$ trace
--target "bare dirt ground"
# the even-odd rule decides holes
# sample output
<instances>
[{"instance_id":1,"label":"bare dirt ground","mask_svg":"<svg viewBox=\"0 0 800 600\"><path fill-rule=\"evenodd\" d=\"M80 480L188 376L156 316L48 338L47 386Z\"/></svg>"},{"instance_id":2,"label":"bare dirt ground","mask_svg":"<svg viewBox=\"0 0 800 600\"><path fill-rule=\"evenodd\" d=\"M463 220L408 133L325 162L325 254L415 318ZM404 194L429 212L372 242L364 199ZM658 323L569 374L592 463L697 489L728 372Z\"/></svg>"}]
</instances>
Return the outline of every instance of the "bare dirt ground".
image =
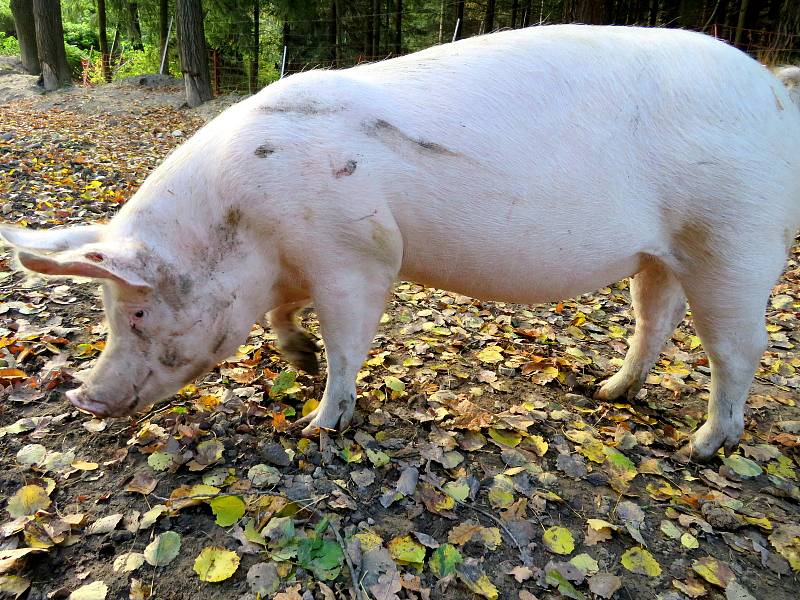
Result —
<instances>
[{"instance_id":1,"label":"bare dirt ground","mask_svg":"<svg viewBox=\"0 0 800 600\"><path fill-rule=\"evenodd\" d=\"M104 346L105 330L96 284L29 277L13 270L7 249L0 257L0 595L36 600L72 598L276 599L354 598L352 572L364 597L388 600L395 598L684 598L797 600L800 587L800 449L799 388L800 247L796 246L766 312L771 344L762 362L748 407L746 433L738 453L701 465L680 463L672 455L704 417L710 369L688 315L672 338L635 403L593 401L594 387L620 365L633 324L626 281L557 305L521 306L480 301L407 283L398 284L360 380L358 422L347 432L304 442L286 428L320 398L325 380L292 371L275 350L273 334L256 326L237 354L167 402L134 419L97 421L71 408L61 393L76 385L73 374L91 366ZM230 101L222 99L198 111L186 110L180 86L144 86L131 82L43 95L30 90L31 80L0 63L0 207L3 221L40 228L110 219L166 154ZM304 322L316 333L313 313Z\"/></svg>"}]
</instances>

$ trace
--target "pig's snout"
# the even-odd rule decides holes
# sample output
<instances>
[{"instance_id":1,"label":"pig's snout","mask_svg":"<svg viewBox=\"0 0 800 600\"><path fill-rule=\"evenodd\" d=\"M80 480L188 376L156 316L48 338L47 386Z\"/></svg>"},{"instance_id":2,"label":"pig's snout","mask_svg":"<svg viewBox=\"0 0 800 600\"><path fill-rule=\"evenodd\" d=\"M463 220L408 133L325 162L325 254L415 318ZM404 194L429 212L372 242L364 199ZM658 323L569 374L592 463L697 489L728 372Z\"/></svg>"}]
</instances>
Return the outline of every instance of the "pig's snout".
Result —
<instances>
[{"instance_id":1,"label":"pig's snout","mask_svg":"<svg viewBox=\"0 0 800 600\"><path fill-rule=\"evenodd\" d=\"M69 402L79 409L100 418L111 416L123 416L121 415L113 415L111 408L101 402L91 399L82 387L65 392Z\"/></svg>"}]
</instances>

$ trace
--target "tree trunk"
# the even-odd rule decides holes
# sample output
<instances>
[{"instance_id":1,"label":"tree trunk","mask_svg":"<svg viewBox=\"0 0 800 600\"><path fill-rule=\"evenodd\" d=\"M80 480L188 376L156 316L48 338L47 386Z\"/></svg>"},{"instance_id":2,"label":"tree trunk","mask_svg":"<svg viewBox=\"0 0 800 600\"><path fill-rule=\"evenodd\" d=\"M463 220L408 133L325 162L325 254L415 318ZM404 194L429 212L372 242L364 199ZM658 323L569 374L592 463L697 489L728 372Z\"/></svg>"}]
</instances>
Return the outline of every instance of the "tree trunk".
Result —
<instances>
[{"instance_id":1,"label":"tree trunk","mask_svg":"<svg viewBox=\"0 0 800 600\"><path fill-rule=\"evenodd\" d=\"M380 54L380 32L381 28L380 17L380 0L373 0L372 5L373 9L372 20L372 41L371 56L373 59Z\"/></svg>"},{"instance_id":2,"label":"tree trunk","mask_svg":"<svg viewBox=\"0 0 800 600\"><path fill-rule=\"evenodd\" d=\"M564 4L564 21L568 23L602 24L604 15L604 0L567 0Z\"/></svg>"},{"instance_id":3,"label":"tree trunk","mask_svg":"<svg viewBox=\"0 0 800 600\"><path fill-rule=\"evenodd\" d=\"M512 4L511 15L511 23L510 25L512 29L517 27L517 19L519 7L519 0L513 0Z\"/></svg>"},{"instance_id":4,"label":"tree trunk","mask_svg":"<svg viewBox=\"0 0 800 600\"><path fill-rule=\"evenodd\" d=\"M750 0L741 0L741 2L738 20L736 30L734 41L734 46L740 47L742 35L746 19L749 1Z\"/></svg>"},{"instance_id":5,"label":"tree trunk","mask_svg":"<svg viewBox=\"0 0 800 600\"><path fill-rule=\"evenodd\" d=\"M329 23L329 35L330 55L330 59L335 67L338 67L340 58L339 35L339 11L338 0L331 0Z\"/></svg>"},{"instance_id":6,"label":"tree trunk","mask_svg":"<svg viewBox=\"0 0 800 600\"><path fill-rule=\"evenodd\" d=\"M484 23L484 33L491 33L494 28L495 4L495 0L487 0L487 4L486 9Z\"/></svg>"},{"instance_id":7,"label":"tree trunk","mask_svg":"<svg viewBox=\"0 0 800 600\"><path fill-rule=\"evenodd\" d=\"M160 50L159 57L163 57L166 49L169 42L168 38L169 34L169 0L159 0L159 44ZM167 59L164 64L164 74L169 75L169 62Z\"/></svg>"},{"instance_id":8,"label":"tree trunk","mask_svg":"<svg viewBox=\"0 0 800 600\"><path fill-rule=\"evenodd\" d=\"M395 20L394 53L398 55L402 54L402 15L403 5L402 0L395 0Z\"/></svg>"},{"instance_id":9,"label":"tree trunk","mask_svg":"<svg viewBox=\"0 0 800 600\"><path fill-rule=\"evenodd\" d=\"M651 0L649 12L649 17L648 22L649 26L654 27L657 23L657 19L659 8L659 0Z\"/></svg>"},{"instance_id":10,"label":"tree trunk","mask_svg":"<svg viewBox=\"0 0 800 600\"><path fill-rule=\"evenodd\" d=\"M205 39L202 7L201 0L176 0L176 17L180 46L181 65L186 89L187 104L191 107L195 107L212 98L211 88L209 79L208 58Z\"/></svg>"},{"instance_id":11,"label":"tree trunk","mask_svg":"<svg viewBox=\"0 0 800 600\"><path fill-rule=\"evenodd\" d=\"M528 27L530 23L531 9L531 0L526 0L526 4L523 12L522 23L522 27L524 28Z\"/></svg>"},{"instance_id":12,"label":"tree trunk","mask_svg":"<svg viewBox=\"0 0 800 600\"><path fill-rule=\"evenodd\" d=\"M14 20L15 28L20 48L21 60L24 68L29 74L37 75L41 73L37 48L35 24L32 4L30 0L11 0L10 7Z\"/></svg>"},{"instance_id":13,"label":"tree trunk","mask_svg":"<svg viewBox=\"0 0 800 600\"><path fill-rule=\"evenodd\" d=\"M101 69L103 77L107 82L111 82L111 77L109 59L109 52L107 34L106 11L105 0L97 0L99 43L101 55Z\"/></svg>"},{"instance_id":14,"label":"tree trunk","mask_svg":"<svg viewBox=\"0 0 800 600\"><path fill-rule=\"evenodd\" d=\"M253 0L253 45L250 68L249 89L251 94L257 93L258 89L259 55L260 49L260 0Z\"/></svg>"},{"instance_id":15,"label":"tree trunk","mask_svg":"<svg viewBox=\"0 0 800 600\"><path fill-rule=\"evenodd\" d=\"M439 27L438 36L438 44L442 45L443 41L444 24L445 10L445 0L441 0L440 11Z\"/></svg>"},{"instance_id":16,"label":"tree trunk","mask_svg":"<svg viewBox=\"0 0 800 600\"><path fill-rule=\"evenodd\" d=\"M70 71L66 59L63 28L61 13L60 0L33 0L33 10L35 21L37 47L45 90L51 91L69 85L71 81Z\"/></svg>"},{"instance_id":17,"label":"tree trunk","mask_svg":"<svg viewBox=\"0 0 800 600\"><path fill-rule=\"evenodd\" d=\"M462 33L464 26L464 0L457 0L456 23L455 40L458 40L462 39Z\"/></svg>"},{"instance_id":18,"label":"tree trunk","mask_svg":"<svg viewBox=\"0 0 800 600\"><path fill-rule=\"evenodd\" d=\"M142 35L137 2L128 2L129 20L129 29L132 45L134 50L143 51Z\"/></svg>"}]
</instances>

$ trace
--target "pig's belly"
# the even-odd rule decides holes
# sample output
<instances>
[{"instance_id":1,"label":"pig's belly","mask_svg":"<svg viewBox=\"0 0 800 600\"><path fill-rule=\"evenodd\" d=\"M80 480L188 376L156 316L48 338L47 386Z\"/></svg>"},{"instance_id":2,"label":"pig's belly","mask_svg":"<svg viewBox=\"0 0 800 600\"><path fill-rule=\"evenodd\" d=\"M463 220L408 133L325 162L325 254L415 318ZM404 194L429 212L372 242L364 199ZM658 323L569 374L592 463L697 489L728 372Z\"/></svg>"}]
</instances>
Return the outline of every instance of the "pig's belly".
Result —
<instances>
[{"instance_id":1,"label":"pig's belly","mask_svg":"<svg viewBox=\"0 0 800 600\"><path fill-rule=\"evenodd\" d=\"M632 239L623 232L590 231L561 228L540 233L523 232L514 227L506 231L481 232L479 225L478 231L455 231L447 229L427 235L419 230L404 234L404 256L400 275L402 279L486 300L531 304L557 301L593 291L641 271L643 261L653 257L640 239Z\"/></svg>"}]
</instances>

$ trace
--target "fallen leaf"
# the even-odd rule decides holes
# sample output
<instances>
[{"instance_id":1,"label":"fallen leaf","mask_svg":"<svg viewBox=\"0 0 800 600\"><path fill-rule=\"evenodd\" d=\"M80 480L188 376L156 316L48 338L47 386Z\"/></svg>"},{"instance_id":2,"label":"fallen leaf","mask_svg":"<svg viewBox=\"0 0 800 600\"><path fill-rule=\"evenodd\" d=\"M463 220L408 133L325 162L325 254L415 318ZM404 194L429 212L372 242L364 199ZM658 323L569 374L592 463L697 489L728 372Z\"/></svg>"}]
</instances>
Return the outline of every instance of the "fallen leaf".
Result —
<instances>
[{"instance_id":1,"label":"fallen leaf","mask_svg":"<svg viewBox=\"0 0 800 600\"><path fill-rule=\"evenodd\" d=\"M144 550L144 557L148 564L161 567L165 566L174 560L177 556L180 550L181 544L181 538L179 534L171 531L167 531L157 536Z\"/></svg>"},{"instance_id":2,"label":"fallen leaf","mask_svg":"<svg viewBox=\"0 0 800 600\"><path fill-rule=\"evenodd\" d=\"M106 598L108 591L107 585L101 581L95 581L90 584L82 586L72 592L69 596L68 600L103 600Z\"/></svg>"},{"instance_id":3,"label":"fallen leaf","mask_svg":"<svg viewBox=\"0 0 800 600\"><path fill-rule=\"evenodd\" d=\"M234 552L218 547L205 547L195 560L193 568L202 581L211 582L217 582L225 580L231 577L237 571L240 561L239 556Z\"/></svg>"},{"instance_id":4,"label":"fallen leaf","mask_svg":"<svg viewBox=\"0 0 800 600\"><path fill-rule=\"evenodd\" d=\"M632 547L625 551L621 558L621 562L626 569L633 573L656 577L661 574L661 568L659 564L646 549L639 547Z\"/></svg>"},{"instance_id":5,"label":"fallen leaf","mask_svg":"<svg viewBox=\"0 0 800 600\"><path fill-rule=\"evenodd\" d=\"M564 527L556 526L552 526L544 531L543 536L543 542L548 549L553 552L558 554L565 555L571 554L575 546L573 537L570 531Z\"/></svg>"}]
</instances>

